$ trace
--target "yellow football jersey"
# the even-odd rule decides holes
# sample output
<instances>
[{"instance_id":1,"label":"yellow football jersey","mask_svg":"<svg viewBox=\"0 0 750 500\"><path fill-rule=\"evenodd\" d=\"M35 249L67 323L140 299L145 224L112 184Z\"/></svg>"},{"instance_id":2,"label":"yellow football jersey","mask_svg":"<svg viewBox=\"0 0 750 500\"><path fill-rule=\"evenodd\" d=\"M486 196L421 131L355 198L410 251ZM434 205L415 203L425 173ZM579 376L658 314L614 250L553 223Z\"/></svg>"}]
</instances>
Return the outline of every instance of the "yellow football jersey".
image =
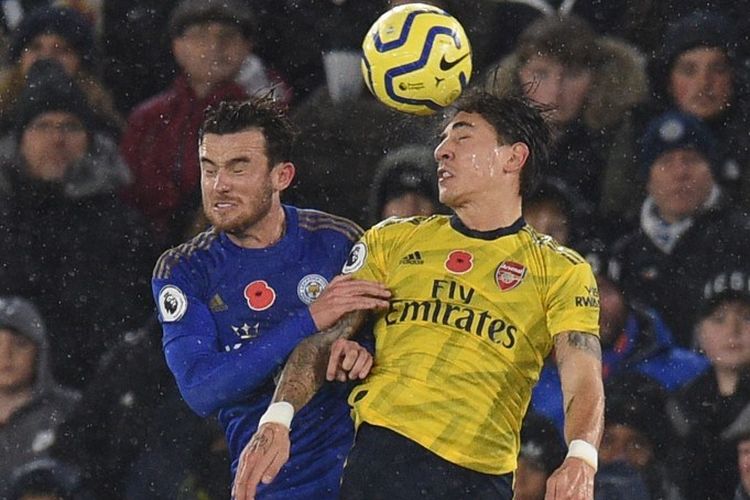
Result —
<instances>
[{"instance_id":1,"label":"yellow football jersey","mask_svg":"<svg viewBox=\"0 0 750 500\"><path fill-rule=\"evenodd\" d=\"M378 315L375 327L376 347L375 364L369 377L349 395L356 425L365 422L390 428L427 448L447 460L467 468L485 473L500 474L515 470L521 423L544 361L552 348L554 335L572 330L598 334L599 297L595 279L588 263L576 253L532 229L521 219L511 226L494 232L478 233L466 228L457 217L436 216L387 220L369 230L354 247L342 272L385 283L393 293L388 310Z\"/></svg>"}]
</instances>

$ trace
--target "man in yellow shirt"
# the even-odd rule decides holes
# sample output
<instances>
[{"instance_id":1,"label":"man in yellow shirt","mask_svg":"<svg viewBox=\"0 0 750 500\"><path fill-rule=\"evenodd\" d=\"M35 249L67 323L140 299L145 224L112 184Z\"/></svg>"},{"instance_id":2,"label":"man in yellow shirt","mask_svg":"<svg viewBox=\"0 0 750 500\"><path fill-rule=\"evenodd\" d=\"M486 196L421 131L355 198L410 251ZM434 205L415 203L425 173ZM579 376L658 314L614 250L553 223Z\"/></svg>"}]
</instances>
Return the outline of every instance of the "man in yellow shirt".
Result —
<instances>
[{"instance_id":1,"label":"man in yellow shirt","mask_svg":"<svg viewBox=\"0 0 750 500\"><path fill-rule=\"evenodd\" d=\"M484 498L511 499L521 424L545 358L554 348L564 394L568 456L548 482L547 499L592 499L604 404L598 331L599 292L589 265L579 255L527 225L522 218L522 203L546 162L550 131L539 110L522 98L469 92L456 102L435 150L440 201L454 210L454 215L386 220L365 233L350 254L343 273L384 283L392 293L389 309L378 314L375 324L376 352L372 373L349 395L358 435L344 471L341 494L343 499ZM363 314L350 314L332 328L304 341L290 356L262 425L242 454L234 490L237 500L252 498L258 482L271 482L289 456L288 428L294 415L326 380L346 379L336 368L340 339L350 337L362 322Z\"/></svg>"}]
</instances>

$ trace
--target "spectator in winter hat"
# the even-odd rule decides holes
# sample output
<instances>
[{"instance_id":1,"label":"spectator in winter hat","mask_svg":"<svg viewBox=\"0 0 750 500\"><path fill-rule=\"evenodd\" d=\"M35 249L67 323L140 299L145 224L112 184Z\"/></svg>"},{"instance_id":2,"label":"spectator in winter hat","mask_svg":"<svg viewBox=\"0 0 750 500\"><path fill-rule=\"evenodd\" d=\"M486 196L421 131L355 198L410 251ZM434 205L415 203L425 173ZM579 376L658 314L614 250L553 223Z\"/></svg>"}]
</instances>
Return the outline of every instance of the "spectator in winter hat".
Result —
<instances>
[{"instance_id":1,"label":"spectator in winter hat","mask_svg":"<svg viewBox=\"0 0 750 500\"><path fill-rule=\"evenodd\" d=\"M590 208L581 198L579 194L562 180L554 177L547 177L542 179L532 194L524 200L523 212L525 220L539 232L553 237L560 244L574 248L583 235L583 218L586 214L590 214Z\"/></svg>"},{"instance_id":2,"label":"spectator in winter hat","mask_svg":"<svg viewBox=\"0 0 750 500\"><path fill-rule=\"evenodd\" d=\"M415 145L407 145L389 152L378 165L372 185L370 199L371 215L373 224L383 219L393 216L405 217L412 216L424 216L431 215L438 210L436 168L432 150L426 147Z\"/></svg>"},{"instance_id":3,"label":"spectator in winter hat","mask_svg":"<svg viewBox=\"0 0 750 500\"><path fill-rule=\"evenodd\" d=\"M657 61L659 68L655 68L657 92L661 90L658 85L664 85L665 97L669 99L676 109L704 120L711 120L726 111L735 100L735 56L736 43L734 30L732 24L720 14L706 11L699 11L674 22L668 28L665 34L660 57Z\"/></svg>"},{"instance_id":4,"label":"spectator in winter hat","mask_svg":"<svg viewBox=\"0 0 750 500\"><path fill-rule=\"evenodd\" d=\"M118 133L123 124L123 119L115 109L114 102L110 92L98 78L95 68L95 47L92 28L87 21L75 10L63 7L50 7L35 10L27 15L11 35L9 51L9 59L12 64L11 68L0 76L0 131L9 129L13 121L13 107L25 85L27 77L32 66L37 61L47 59L56 61L75 82L85 95L88 105L101 122L107 126L110 132Z\"/></svg>"},{"instance_id":5,"label":"spectator in winter hat","mask_svg":"<svg viewBox=\"0 0 750 500\"><path fill-rule=\"evenodd\" d=\"M35 301L44 316L55 328L50 338L53 370L57 378L67 385L81 388L110 340L121 328L140 321L149 311L148 281L154 256L144 222L115 197L116 190L129 180L129 172L118 154L116 142L98 130L82 93L56 62L44 60L34 64L29 72L28 83L17 102L15 132L0 140L0 229L0 252L5 258L0 269L0 293L21 295Z\"/></svg>"},{"instance_id":6,"label":"spectator in winter hat","mask_svg":"<svg viewBox=\"0 0 750 500\"><path fill-rule=\"evenodd\" d=\"M597 479L606 482L610 474L617 474L619 468L628 468L637 472L649 492L648 498L679 498L679 491L666 465L670 450L670 424L667 416L666 401L666 394L661 385L649 377L639 373L628 373L610 379L605 387L607 398L605 413L605 428L599 452L599 459L603 469Z\"/></svg>"},{"instance_id":7,"label":"spectator in winter hat","mask_svg":"<svg viewBox=\"0 0 750 500\"><path fill-rule=\"evenodd\" d=\"M680 438L681 462L690 464L681 480L688 499L730 498L738 479L736 450L720 439L721 433L735 421L750 400L750 275L744 266L728 265L719 271L711 273L700 293L701 299L695 311L695 337L697 346L712 364L710 369L681 391L676 401L673 422ZM702 474L695 474L698 469Z\"/></svg>"},{"instance_id":8,"label":"spectator in winter hat","mask_svg":"<svg viewBox=\"0 0 750 500\"><path fill-rule=\"evenodd\" d=\"M747 240L750 235L747 217L733 206L716 181L717 154L714 140L709 130L696 117L670 111L651 122L641 140L641 170L646 180L646 198L641 207L639 227L616 244L615 254L622 265L623 289L631 298L656 309L663 317L680 345L690 347L692 338L692 319L700 289L709 276L707 264L748 258Z\"/></svg>"},{"instance_id":9,"label":"spectator in winter hat","mask_svg":"<svg viewBox=\"0 0 750 500\"><path fill-rule=\"evenodd\" d=\"M0 495L3 490L2 486L11 476L14 467L36 458L45 457L54 440L57 424L73 409L78 398L78 394L59 386L51 376L49 364L49 347L46 330L42 317L34 304L20 297L4 296L0 298L0 386Z\"/></svg>"}]
</instances>

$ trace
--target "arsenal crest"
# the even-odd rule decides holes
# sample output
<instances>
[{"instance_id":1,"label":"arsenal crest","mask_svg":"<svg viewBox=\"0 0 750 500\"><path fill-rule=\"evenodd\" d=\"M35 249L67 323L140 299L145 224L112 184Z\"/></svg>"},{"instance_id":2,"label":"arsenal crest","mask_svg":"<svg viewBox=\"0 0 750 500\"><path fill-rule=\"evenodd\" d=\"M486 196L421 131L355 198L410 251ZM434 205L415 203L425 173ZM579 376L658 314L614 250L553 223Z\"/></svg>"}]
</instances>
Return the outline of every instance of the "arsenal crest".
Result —
<instances>
[{"instance_id":1,"label":"arsenal crest","mask_svg":"<svg viewBox=\"0 0 750 500\"><path fill-rule=\"evenodd\" d=\"M526 267L519 263L511 261L502 261L496 270L495 277L496 283L501 291L508 291L518 286L524 278L526 273Z\"/></svg>"}]
</instances>

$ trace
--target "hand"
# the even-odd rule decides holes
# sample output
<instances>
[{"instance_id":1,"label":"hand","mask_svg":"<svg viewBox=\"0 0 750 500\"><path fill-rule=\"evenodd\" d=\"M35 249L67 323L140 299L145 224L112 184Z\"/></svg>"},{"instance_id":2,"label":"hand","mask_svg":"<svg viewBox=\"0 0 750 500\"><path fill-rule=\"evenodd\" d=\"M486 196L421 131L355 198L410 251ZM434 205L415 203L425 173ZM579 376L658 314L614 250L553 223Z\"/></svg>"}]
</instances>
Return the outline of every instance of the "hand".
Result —
<instances>
[{"instance_id":1,"label":"hand","mask_svg":"<svg viewBox=\"0 0 750 500\"><path fill-rule=\"evenodd\" d=\"M347 380L363 379L368 375L373 363L372 355L363 347L355 341L339 338L332 344L326 375L326 379L329 381L337 380L344 383Z\"/></svg>"},{"instance_id":2,"label":"hand","mask_svg":"<svg viewBox=\"0 0 750 500\"><path fill-rule=\"evenodd\" d=\"M252 437L241 453L232 490L232 498L238 500L254 500L258 483L270 484L276 476L289 457L290 451L290 445L289 430L283 425L269 422L262 425Z\"/></svg>"},{"instance_id":3,"label":"hand","mask_svg":"<svg viewBox=\"0 0 750 500\"><path fill-rule=\"evenodd\" d=\"M310 313L319 331L329 328L344 315L350 312L358 310L369 310L387 308L389 299L391 294L385 286L377 282L355 279L350 275L339 275L333 279L321 294L310 306Z\"/></svg>"},{"instance_id":4,"label":"hand","mask_svg":"<svg viewBox=\"0 0 750 500\"><path fill-rule=\"evenodd\" d=\"M563 464L547 479L546 488L545 500L566 500L570 499L581 500L593 500L594 496L594 481L595 469L579 458L571 457L564 460Z\"/></svg>"}]
</instances>

